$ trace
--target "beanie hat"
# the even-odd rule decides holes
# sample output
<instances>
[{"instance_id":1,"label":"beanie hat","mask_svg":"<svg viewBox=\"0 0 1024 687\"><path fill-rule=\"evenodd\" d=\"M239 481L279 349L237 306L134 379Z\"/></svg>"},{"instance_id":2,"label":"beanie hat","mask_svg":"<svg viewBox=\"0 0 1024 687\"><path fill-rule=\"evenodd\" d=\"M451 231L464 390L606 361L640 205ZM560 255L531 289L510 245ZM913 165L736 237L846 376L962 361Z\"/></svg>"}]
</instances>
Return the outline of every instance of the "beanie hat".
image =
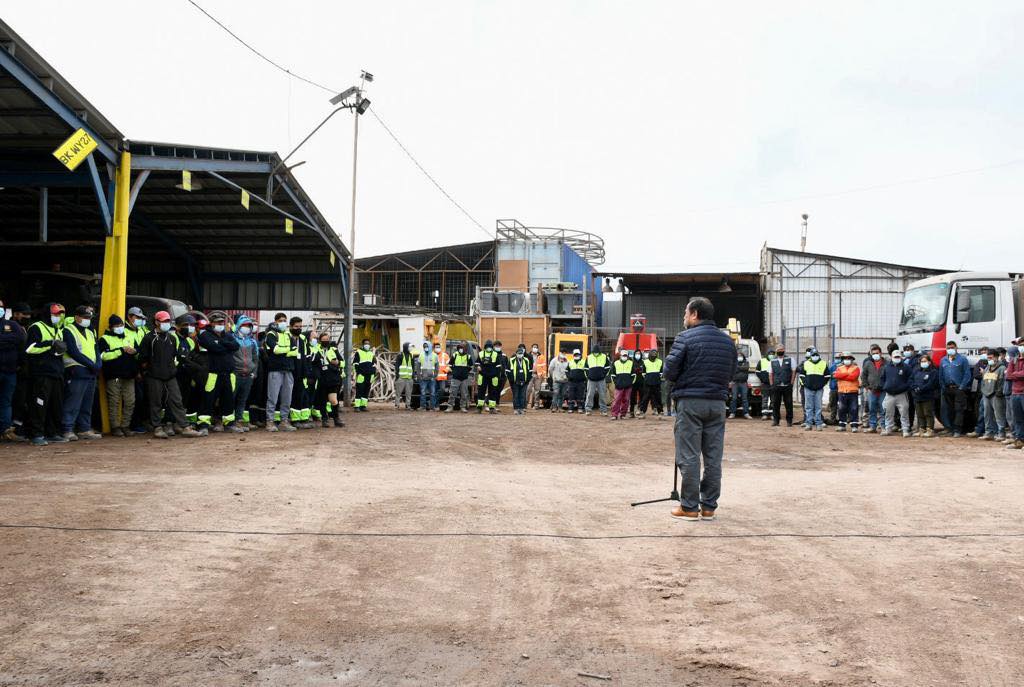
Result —
<instances>
[{"instance_id":1,"label":"beanie hat","mask_svg":"<svg viewBox=\"0 0 1024 687\"><path fill-rule=\"evenodd\" d=\"M112 327L117 326L123 325L124 323L121 317L116 314L111 314L108 319L108 325Z\"/></svg>"}]
</instances>

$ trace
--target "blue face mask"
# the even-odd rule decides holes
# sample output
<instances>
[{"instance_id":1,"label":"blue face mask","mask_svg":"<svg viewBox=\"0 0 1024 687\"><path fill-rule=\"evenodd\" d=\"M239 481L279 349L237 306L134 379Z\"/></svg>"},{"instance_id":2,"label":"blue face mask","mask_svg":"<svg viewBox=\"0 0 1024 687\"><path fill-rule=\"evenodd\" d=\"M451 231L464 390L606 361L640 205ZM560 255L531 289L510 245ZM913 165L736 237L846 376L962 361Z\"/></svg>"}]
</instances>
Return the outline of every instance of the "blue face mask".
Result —
<instances>
[{"instance_id":1,"label":"blue face mask","mask_svg":"<svg viewBox=\"0 0 1024 687\"><path fill-rule=\"evenodd\" d=\"M62 317L58 315L51 315L50 318L52 324L57 325L61 323L62 319Z\"/></svg>"},{"instance_id":2,"label":"blue face mask","mask_svg":"<svg viewBox=\"0 0 1024 687\"><path fill-rule=\"evenodd\" d=\"M241 327L239 331L240 331L241 335L247 337L252 334L251 333L252 331L251 327Z\"/></svg>"},{"instance_id":3,"label":"blue face mask","mask_svg":"<svg viewBox=\"0 0 1024 687\"><path fill-rule=\"evenodd\" d=\"M161 332L169 332L171 328L171 323L169 322L160 322L159 327Z\"/></svg>"},{"instance_id":4,"label":"blue face mask","mask_svg":"<svg viewBox=\"0 0 1024 687\"><path fill-rule=\"evenodd\" d=\"M91 324L91 319L82 319L80 323L80 326L84 328L89 328Z\"/></svg>"},{"instance_id":5,"label":"blue face mask","mask_svg":"<svg viewBox=\"0 0 1024 687\"><path fill-rule=\"evenodd\" d=\"M117 326L119 327L114 327L112 330L114 334L118 336L122 336L125 332L125 328L122 326Z\"/></svg>"},{"instance_id":6,"label":"blue face mask","mask_svg":"<svg viewBox=\"0 0 1024 687\"><path fill-rule=\"evenodd\" d=\"M140 328L146 325L146 320L143 318L139 318L135 320L134 325L138 328Z\"/></svg>"},{"instance_id":7,"label":"blue face mask","mask_svg":"<svg viewBox=\"0 0 1024 687\"><path fill-rule=\"evenodd\" d=\"M287 331L288 326L287 323L282 321L277 323L276 326L278 330L278 331L283 332Z\"/></svg>"}]
</instances>

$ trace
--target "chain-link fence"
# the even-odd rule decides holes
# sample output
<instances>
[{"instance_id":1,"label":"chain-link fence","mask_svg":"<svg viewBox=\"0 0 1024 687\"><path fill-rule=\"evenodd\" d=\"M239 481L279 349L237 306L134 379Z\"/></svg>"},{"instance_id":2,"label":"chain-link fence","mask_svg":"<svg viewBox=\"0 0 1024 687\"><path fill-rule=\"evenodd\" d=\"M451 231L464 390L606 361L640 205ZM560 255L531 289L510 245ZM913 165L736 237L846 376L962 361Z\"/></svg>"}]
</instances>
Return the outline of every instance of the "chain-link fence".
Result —
<instances>
[{"instance_id":1,"label":"chain-link fence","mask_svg":"<svg viewBox=\"0 0 1024 687\"><path fill-rule=\"evenodd\" d=\"M826 324L796 327L783 329L781 335L781 343L792 355L802 352L808 347L812 346L820 352L827 360L831 360L835 353L834 346L836 332L835 324Z\"/></svg>"}]
</instances>

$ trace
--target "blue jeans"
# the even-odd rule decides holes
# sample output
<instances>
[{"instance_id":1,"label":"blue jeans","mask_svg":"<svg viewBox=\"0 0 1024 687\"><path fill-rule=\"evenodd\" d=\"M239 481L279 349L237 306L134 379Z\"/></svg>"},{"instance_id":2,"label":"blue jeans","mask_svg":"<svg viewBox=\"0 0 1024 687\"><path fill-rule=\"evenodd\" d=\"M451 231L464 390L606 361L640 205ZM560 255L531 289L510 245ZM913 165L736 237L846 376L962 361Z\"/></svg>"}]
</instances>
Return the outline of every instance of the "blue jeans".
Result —
<instances>
[{"instance_id":1,"label":"blue jeans","mask_svg":"<svg viewBox=\"0 0 1024 687\"><path fill-rule=\"evenodd\" d=\"M977 420L974 432L980 436L985 435L986 431L986 422L985 413L984 396L979 393L977 403ZM993 427L995 422L993 417Z\"/></svg>"},{"instance_id":2,"label":"blue jeans","mask_svg":"<svg viewBox=\"0 0 1024 687\"><path fill-rule=\"evenodd\" d=\"M710 510L716 510L721 487L726 412L721 400L683 398L674 400L676 418L674 422L675 460L682 477L680 504L684 510L695 511L700 507ZM701 472L701 458L703 454L703 476Z\"/></svg>"},{"instance_id":3,"label":"blue jeans","mask_svg":"<svg viewBox=\"0 0 1024 687\"><path fill-rule=\"evenodd\" d=\"M730 403L729 410L730 414L735 414L740 398L742 402L742 411L744 415L749 415L748 392L748 385L745 383L734 383L730 392Z\"/></svg>"},{"instance_id":4,"label":"blue jeans","mask_svg":"<svg viewBox=\"0 0 1024 687\"><path fill-rule=\"evenodd\" d=\"M421 408L428 410L437 409L436 397L437 381L432 379L427 380L420 380L419 384L420 388Z\"/></svg>"},{"instance_id":5,"label":"blue jeans","mask_svg":"<svg viewBox=\"0 0 1024 687\"><path fill-rule=\"evenodd\" d=\"M71 378L67 384L63 403L62 422L62 428L64 432L86 432L92 429L91 418L96 382L95 376L87 378Z\"/></svg>"},{"instance_id":6,"label":"blue jeans","mask_svg":"<svg viewBox=\"0 0 1024 687\"><path fill-rule=\"evenodd\" d=\"M822 407L823 389L812 390L804 388L804 406L805 424L808 426L824 426L822 414Z\"/></svg>"},{"instance_id":7,"label":"blue jeans","mask_svg":"<svg viewBox=\"0 0 1024 687\"><path fill-rule=\"evenodd\" d=\"M517 383L512 385L513 404L513 408L517 410L521 410L526 408L527 386L525 383Z\"/></svg>"},{"instance_id":8,"label":"blue jeans","mask_svg":"<svg viewBox=\"0 0 1024 687\"><path fill-rule=\"evenodd\" d=\"M1013 435L1016 440L1024 441L1024 394L1013 394L1009 399L1013 412Z\"/></svg>"},{"instance_id":9,"label":"blue jeans","mask_svg":"<svg viewBox=\"0 0 1024 687\"><path fill-rule=\"evenodd\" d=\"M867 423L871 428L875 428L881 422L884 426L884 416L882 404L885 395L881 392L876 392L869 390L866 393L866 402L867 406L865 414L867 417Z\"/></svg>"},{"instance_id":10,"label":"blue jeans","mask_svg":"<svg viewBox=\"0 0 1024 687\"><path fill-rule=\"evenodd\" d=\"M12 404L17 378L17 372L0 372L0 433L4 432L11 426L12 416Z\"/></svg>"},{"instance_id":11,"label":"blue jeans","mask_svg":"<svg viewBox=\"0 0 1024 687\"><path fill-rule=\"evenodd\" d=\"M236 375L236 383L234 403L234 414L237 422L249 422L248 407L248 400L254 380L254 377L242 377Z\"/></svg>"}]
</instances>

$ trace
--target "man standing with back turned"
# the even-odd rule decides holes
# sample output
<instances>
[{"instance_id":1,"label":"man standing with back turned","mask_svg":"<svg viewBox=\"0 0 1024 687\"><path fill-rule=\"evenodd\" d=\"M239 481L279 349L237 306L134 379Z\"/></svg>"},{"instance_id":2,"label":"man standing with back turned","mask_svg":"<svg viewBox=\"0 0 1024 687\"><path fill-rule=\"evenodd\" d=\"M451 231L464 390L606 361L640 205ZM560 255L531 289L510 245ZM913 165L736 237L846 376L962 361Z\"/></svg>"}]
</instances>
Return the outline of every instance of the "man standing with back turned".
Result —
<instances>
[{"instance_id":1,"label":"man standing with back turned","mask_svg":"<svg viewBox=\"0 0 1024 687\"><path fill-rule=\"evenodd\" d=\"M712 302L702 297L695 297L687 304L684 315L684 330L677 335L665 361L665 377L671 389L671 396L675 409L675 460L682 477L680 504L671 513L673 517L689 522L714 519L720 493L728 389L736 364L736 350L732 339L715 325ZM703 476L700 468L703 453Z\"/></svg>"}]
</instances>

